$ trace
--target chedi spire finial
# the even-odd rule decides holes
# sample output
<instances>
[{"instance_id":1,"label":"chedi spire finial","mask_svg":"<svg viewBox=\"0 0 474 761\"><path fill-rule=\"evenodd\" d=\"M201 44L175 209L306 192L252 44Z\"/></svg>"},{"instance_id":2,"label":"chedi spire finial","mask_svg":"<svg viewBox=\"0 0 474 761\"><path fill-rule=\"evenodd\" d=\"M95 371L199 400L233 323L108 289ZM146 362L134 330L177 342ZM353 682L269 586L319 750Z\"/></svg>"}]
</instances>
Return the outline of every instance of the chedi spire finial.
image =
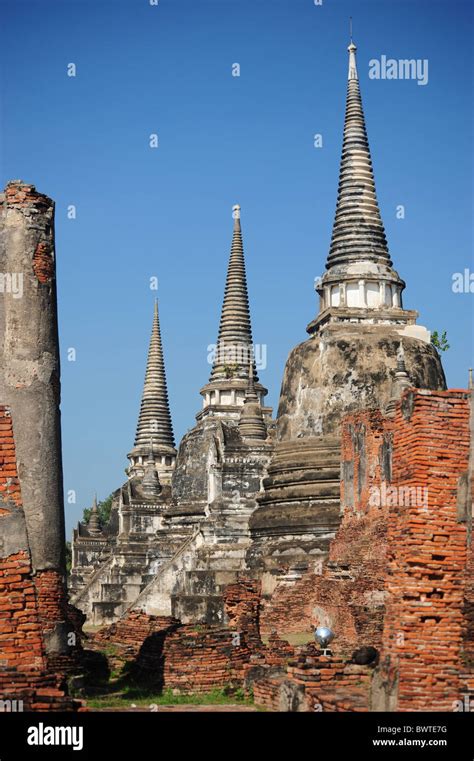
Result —
<instances>
[{"instance_id":1,"label":"chedi spire finial","mask_svg":"<svg viewBox=\"0 0 474 761\"><path fill-rule=\"evenodd\" d=\"M349 59L345 117L336 209L329 252L326 264L326 271L316 284L316 289L320 297L319 315L307 328L309 333L315 332L321 323L338 318L342 310L363 310L360 314L361 319L374 320L374 310L389 311L402 309L401 293L406 285L393 268L377 198L373 169L358 78L356 59L357 47L351 39L348 49ZM384 319L399 321L399 314L387 314Z\"/></svg>"},{"instance_id":2,"label":"chedi spire finial","mask_svg":"<svg viewBox=\"0 0 474 761\"><path fill-rule=\"evenodd\" d=\"M350 43L348 47L349 59L348 80L354 79L358 79L357 67L356 62L356 55L355 55L357 48L353 41L352 36L352 17L350 17Z\"/></svg>"}]
</instances>

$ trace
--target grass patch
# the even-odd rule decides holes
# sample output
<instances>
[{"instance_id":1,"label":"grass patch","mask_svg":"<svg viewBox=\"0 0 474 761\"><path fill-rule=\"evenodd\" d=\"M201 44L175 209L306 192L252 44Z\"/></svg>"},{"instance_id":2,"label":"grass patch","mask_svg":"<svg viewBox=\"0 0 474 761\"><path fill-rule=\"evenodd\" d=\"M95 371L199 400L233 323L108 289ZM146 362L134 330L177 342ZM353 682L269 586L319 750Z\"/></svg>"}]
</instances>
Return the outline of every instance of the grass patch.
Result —
<instances>
[{"instance_id":1,"label":"grass patch","mask_svg":"<svg viewBox=\"0 0 474 761\"><path fill-rule=\"evenodd\" d=\"M293 646L297 646L309 643L314 641L314 636L312 632L300 632L292 633L278 632L279 637L283 640L286 640L289 644ZM264 644L268 644L269 639L268 635L261 638L263 639Z\"/></svg>"},{"instance_id":2,"label":"grass patch","mask_svg":"<svg viewBox=\"0 0 474 761\"><path fill-rule=\"evenodd\" d=\"M86 698L88 707L93 709L114 708L128 709L133 706L151 710L156 706L165 705L227 705L231 704L248 705L253 705L252 699L246 696L241 689L233 690L229 687L222 688L213 690L207 693L197 693L175 694L169 688L158 694L152 691L146 691L137 687L128 686L119 694L111 694Z\"/></svg>"},{"instance_id":3,"label":"grass patch","mask_svg":"<svg viewBox=\"0 0 474 761\"><path fill-rule=\"evenodd\" d=\"M253 693L245 694L243 689L238 684L230 682L222 687L212 689L205 693L192 692L192 683L190 693L175 693L169 688L161 689L160 681L147 679L150 675L134 672L134 663L130 661L122 662L121 657L114 661L118 649L112 644L108 644L97 653L91 659L88 677L79 695L91 710L97 710L109 708L127 711L135 707L144 710L158 710L158 706L201 705L231 705L254 706ZM94 661L98 658L109 664L109 671L98 671Z\"/></svg>"}]
</instances>

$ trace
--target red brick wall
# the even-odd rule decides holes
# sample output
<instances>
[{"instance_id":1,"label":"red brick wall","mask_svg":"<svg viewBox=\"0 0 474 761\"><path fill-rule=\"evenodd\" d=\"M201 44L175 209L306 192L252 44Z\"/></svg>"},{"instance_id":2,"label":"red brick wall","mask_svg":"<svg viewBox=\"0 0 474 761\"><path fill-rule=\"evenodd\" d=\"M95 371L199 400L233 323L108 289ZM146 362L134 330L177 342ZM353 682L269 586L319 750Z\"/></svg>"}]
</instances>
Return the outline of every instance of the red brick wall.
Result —
<instances>
[{"instance_id":1,"label":"red brick wall","mask_svg":"<svg viewBox=\"0 0 474 761\"><path fill-rule=\"evenodd\" d=\"M33 270L40 283L44 284L48 282L54 274L54 261L50 247L44 242L40 242L36 248L33 257Z\"/></svg>"},{"instance_id":2,"label":"red brick wall","mask_svg":"<svg viewBox=\"0 0 474 761\"><path fill-rule=\"evenodd\" d=\"M57 571L52 569L37 571L34 578L38 604L38 611L42 628L45 633L52 631L57 622L63 622L67 621L68 615L68 605L63 580L61 574Z\"/></svg>"},{"instance_id":3,"label":"red brick wall","mask_svg":"<svg viewBox=\"0 0 474 761\"><path fill-rule=\"evenodd\" d=\"M243 665L249 661L251 652L245 634L220 627L197 627L193 625L182 625L175 618L150 616L140 611L132 611L124 618L107 628L100 630L93 637L95 650L110 642L119 648L122 662L133 663L132 671L137 680L152 684L158 689L170 689L186 692L206 692L243 679Z\"/></svg>"},{"instance_id":4,"label":"red brick wall","mask_svg":"<svg viewBox=\"0 0 474 761\"><path fill-rule=\"evenodd\" d=\"M309 571L295 586L277 589L270 605L262 613L263 628L273 625L289 631L292 619L299 625L311 620L313 606L327 617L337 636L331 646L334 656L328 663L306 651L290 664L286 678L304 685L310 710L339 711L368 709L368 687L374 669L343 662L350 646L372 645L380 649L380 664L377 670L377 689L392 691L391 702L378 700L378 711L384 706L398 711L451 711L467 692L474 694L473 644L474 626L474 604L471 485L469 481L469 392L407 390L397 408L395 418L387 419L377 412L363 412L345 419L342 432L343 481L341 488L344 511L342 523L330 548L329 560L321 577ZM282 679L274 676L261 680L254 690L261 703L275 709L278 704ZM371 607L367 602L378 597L380 604Z\"/></svg>"},{"instance_id":5,"label":"red brick wall","mask_svg":"<svg viewBox=\"0 0 474 761\"><path fill-rule=\"evenodd\" d=\"M297 683L304 686L309 709L316 712L368 711L370 684L373 668L369 666L363 666L347 663L340 658L323 656L314 646L308 646L298 657L291 661L288 670L288 676Z\"/></svg>"},{"instance_id":6,"label":"red brick wall","mask_svg":"<svg viewBox=\"0 0 474 761\"><path fill-rule=\"evenodd\" d=\"M256 704L271 710L289 710L287 701L281 699L284 688L291 684L305 692L300 703L304 710L312 712L342 712L357 711L366 712L369 707L369 693L373 667L352 664L336 657L326 657L312 644L301 649L297 656L290 660L286 673L269 674L260 679L256 679L252 687Z\"/></svg>"},{"instance_id":7,"label":"red brick wall","mask_svg":"<svg viewBox=\"0 0 474 761\"><path fill-rule=\"evenodd\" d=\"M230 628L245 632L246 638L252 645L257 647L261 645L260 632L260 619L261 585L259 581L248 578L242 578L237 582L227 586L224 593L224 611Z\"/></svg>"},{"instance_id":8,"label":"red brick wall","mask_svg":"<svg viewBox=\"0 0 474 761\"><path fill-rule=\"evenodd\" d=\"M173 631L176 627L181 625L178 620L167 616L153 616L139 610L132 610L125 616L115 623L101 629L92 636L92 641L100 647L110 642L117 645L124 650L124 655L129 658L133 658L137 656L145 640L152 635L169 631Z\"/></svg>"},{"instance_id":9,"label":"red brick wall","mask_svg":"<svg viewBox=\"0 0 474 761\"><path fill-rule=\"evenodd\" d=\"M273 677L266 677L256 681L253 685L253 692L254 700L257 706L260 706L270 711L280 711L280 691L284 676L275 676Z\"/></svg>"},{"instance_id":10,"label":"red brick wall","mask_svg":"<svg viewBox=\"0 0 474 761\"><path fill-rule=\"evenodd\" d=\"M43 621L40 613L39 598L43 600L43 616L47 617L48 605L56 610L57 594L53 595L53 600L48 604L49 592L44 583L47 579L33 576L28 550L23 550L0 558L0 700L22 700L24 710L65 710L73 707L73 702L68 699L59 684L61 679L48 671L43 638ZM2 520L14 511L22 510L21 494L17 471L12 421L8 408L0 405L0 497L2 502L0 512L0 536L2 532ZM48 577L54 572L48 572Z\"/></svg>"},{"instance_id":11,"label":"red brick wall","mask_svg":"<svg viewBox=\"0 0 474 761\"><path fill-rule=\"evenodd\" d=\"M205 692L237 682L240 683L243 677L243 665L249 661L251 652L243 635L239 637L233 632L226 629L214 629L206 631L197 631L191 625L185 626L168 636L164 642L163 655L164 668L163 673L163 687L185 692Z\"/></svg>"},{"instance_id":12,"label":"red brick wall","mask_svg":"<svg viewBox=\"0 0 474 761\"><path fill-rule=\"evenodd\" d=\"M467 525L458 519L456 502L460 475L467 472L469 452L469 414L468 393L461 391L432 392L408 390L404 395L395 420L393 462L393 485L398 486L428 486L428 504L391 506L389 512L388 538L389 554L386 610L382 658L385 668L398 672L398 711L453 710L453 702L459 698L462 687L460 680L462 638L465 627L463 605L466 588Z\"/></svg>"},{"instance_id":13,"label":"red brick wall","mask_svg":"<svg viewBox=\"0 0 474 761\"><path fill-rule=\"evenodd\" d=\"M8 183L5 189L5 200L9 206L28 207L35 206L39 212L49 209L52 202L47 196L38 192L34 185L26 184L20 181L12 181Z\"/></svg>"},{"instance_id":14,"label":"red brick wall","mask_svg":"<svg viewBox=\"0 0 474 761\"><path fill-rule=\"evenodd\" d=\"M0 405L0 495L4 501L12 501L17 507L21 506L21 494L17 471L15 449L13 435L12 421L7 407ZM2 508L0 514L8 512Z\"/></svg>"},{"instance_id":15,"label":"red brick wall","mask_svg":"<svg viewBox=\"0 0 474 761\"><path fill-rule=\"evenodd\" d=\"M44 669L46 664L37 608L35 588L31 576L31 568L29 556L24 551L0 560L0 665L5 668L22 671L40 671Z\"/></svg>"},{"instance_id":16,"label":"red brick wall","mask_svg":"<svg viewBox=\"0 0 474 761\"><path fill-rule=\"evenodd\" d=\"M39 622L36 592L31 573L30 555L24 550L0 559L0 659L3 666L14 669L33 670L41 670L45 666L44 653ZM0 491L2 498L2 508L0 514L0 521L14 510L21 510L21 493L17 473L12 421L7 408L1 405L0 410Z\"/></svg>"}]
</instances>

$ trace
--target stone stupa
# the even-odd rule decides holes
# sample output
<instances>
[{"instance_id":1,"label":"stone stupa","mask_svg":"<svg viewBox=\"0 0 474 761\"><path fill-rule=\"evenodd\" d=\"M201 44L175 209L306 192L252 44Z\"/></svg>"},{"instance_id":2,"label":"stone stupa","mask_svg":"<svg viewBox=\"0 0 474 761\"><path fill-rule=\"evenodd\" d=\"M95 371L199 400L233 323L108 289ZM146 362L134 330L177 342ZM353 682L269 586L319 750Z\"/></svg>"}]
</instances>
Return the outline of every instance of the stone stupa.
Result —
<instances>
[{"instance_id":1,"label":"stone stupa","mask_svg":"<svg viewBox=\"0 0 474 761\"><path fill-rule=\"evenodd\" d=\"M307 567L312 558L324 559L331 539L340 521L339 492L340 468L340 423L344 414L367 408L385 408L391 399L399 352L402 345L406 369L412 386L429 389L446 389L445 378L438 353L430 341L430 331L416 324L418 312L403 308L402 294L405 284L393 267L378 204L356 65L356 45L350 40L348 83L337 205L325 275L316 279L315 288L319 296L319 312L306 328L310 338L293 349L286 362L278 410L275 448L259 507L250 520L253 544L247 560L251 566L273 570L291 567Z\"/></svg>"}]
</instances>

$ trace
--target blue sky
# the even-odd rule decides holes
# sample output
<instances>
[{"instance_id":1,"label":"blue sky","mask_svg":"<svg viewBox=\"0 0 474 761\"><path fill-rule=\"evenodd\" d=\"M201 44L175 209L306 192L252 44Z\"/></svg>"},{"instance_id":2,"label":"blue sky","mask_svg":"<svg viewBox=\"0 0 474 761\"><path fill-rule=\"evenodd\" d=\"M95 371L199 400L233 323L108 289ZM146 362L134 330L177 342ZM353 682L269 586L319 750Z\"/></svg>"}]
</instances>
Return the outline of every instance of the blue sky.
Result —
<instances>
[{"instance_id":1,"label":"blue sky","mask_svg":"<svg viewBox=\"0 0 474 761\"><path fill-rule=\"evenodd\" d=\"M472 270L473 143L472 94L472 4L440 0L324 0L320 7L310 0L162 0L154 7L146 0L14 0L3 0L0 48L1 86L1 184L19 177L56 200L56 238L62 367L62 408L65 490L76 490L77 504L66 504L68 534L96 490L102 499L122 482L138 414L155 295L148 280L156 275L172 414L177 441L192 424L201 402L199 389L208 379L207 346L216 340L232 227L231 206L240 203L255 342L267 344L268 368L259 375L269 390L269 402L276 408L285 360L291 348L306 338L305 326L317 314L313 280L324 271L335 207L347 76L348 17L352 14L360 80L380 206L395 267L407 283L404 306L420 310L420 323L431 329L447 330L451 349L443 356L449 387L465 387L472 358L472 294L451 292L453 272ZM369 60L379 57L429 59L429 82L368 79ZM323 135L323 148L312 145L315 132ZM159 148L148 147L151 133L158 134ZM77 77L67 77L68 63L77 65ZM66 216L71 203L78 209L75 221ZM396 206L405 205L405 219L396 219ZM67 349L76 349L76 362L68 362ZM240 63L240 77L232 77L233 63Z\"/></svg>"}]
</instances>

